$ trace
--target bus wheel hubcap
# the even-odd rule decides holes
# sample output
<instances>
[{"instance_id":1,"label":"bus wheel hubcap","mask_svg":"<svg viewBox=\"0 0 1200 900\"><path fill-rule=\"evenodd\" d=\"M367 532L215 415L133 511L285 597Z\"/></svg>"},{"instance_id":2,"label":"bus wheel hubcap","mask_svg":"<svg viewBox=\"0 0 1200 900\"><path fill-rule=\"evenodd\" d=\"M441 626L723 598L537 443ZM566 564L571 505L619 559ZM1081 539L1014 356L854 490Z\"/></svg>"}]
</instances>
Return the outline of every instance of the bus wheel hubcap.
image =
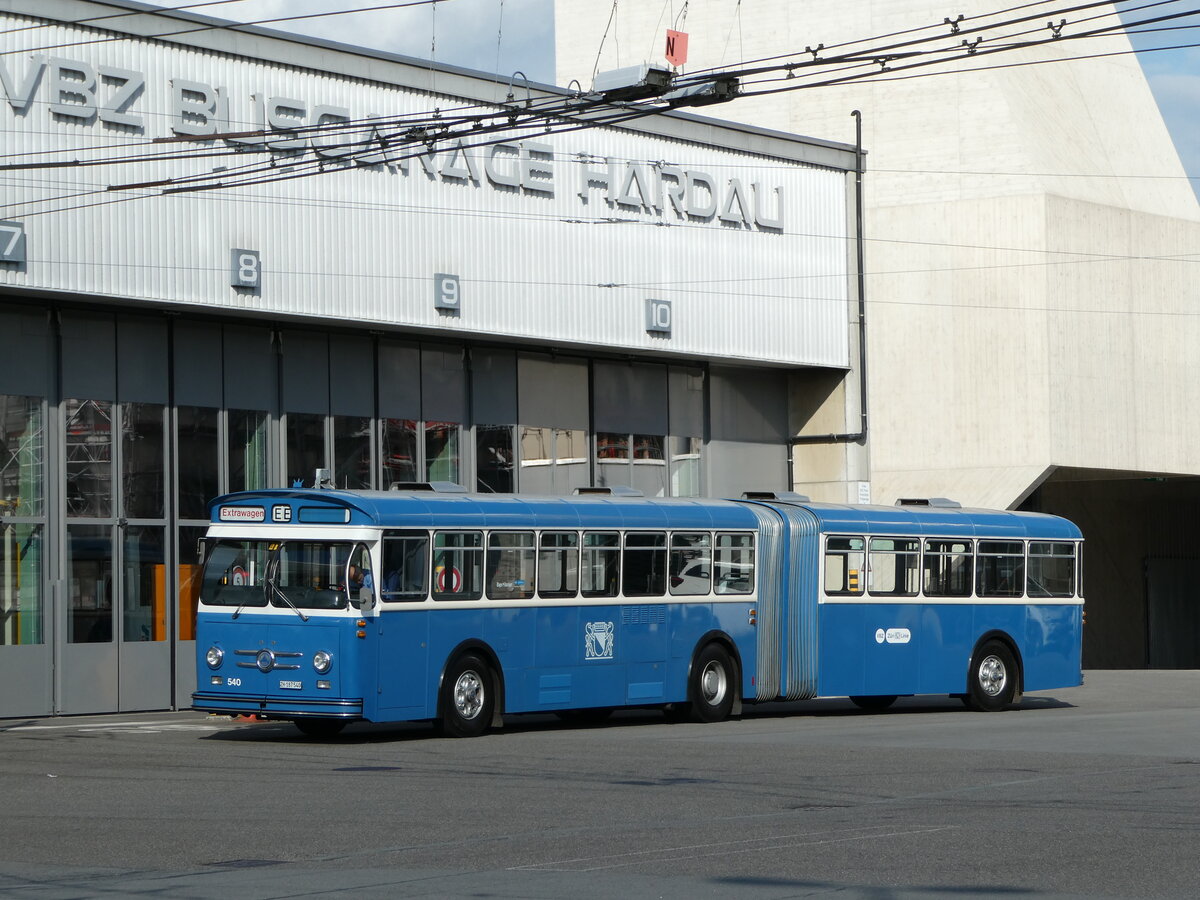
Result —
<instances>
[{"instance_id":1,"label":"bus wheel hubcap","mask_svg":"<svg viewBox=\"0 0 1200 900\"><path fill-rule=\"evenodd\" d=\"M456 710L463 719L474 719L480 712L483 705L483 686L478 674L473 671L468 671L461 674L456 681L454 692L454 702Z\"/></svg>"},{"instance_id":2,"label":"bus wheel hubcap","mask_svg":"<svg viewBox=\"0 0 1200 900\"><path fill-rule=\"evenodd\" d=\"M981 662L979 669L979 680L981 689L989 696L995 697L1003 691L1006 683L1006 673L1004 663L995 656L989 656Z\"/></svg>"},{"instance_id":3,"label":"bus wheel hubcap","mask_svg":"<svg viewBox=\"0 0 1200 900\"><path fill-rule=\"evenodd\" d=\"M709 663L702 672L700 683L702 695L705 702L710 705L717 705L723 700L727 687L726 674L723 667L714 661Z\"/></svg>"}]
</instances>

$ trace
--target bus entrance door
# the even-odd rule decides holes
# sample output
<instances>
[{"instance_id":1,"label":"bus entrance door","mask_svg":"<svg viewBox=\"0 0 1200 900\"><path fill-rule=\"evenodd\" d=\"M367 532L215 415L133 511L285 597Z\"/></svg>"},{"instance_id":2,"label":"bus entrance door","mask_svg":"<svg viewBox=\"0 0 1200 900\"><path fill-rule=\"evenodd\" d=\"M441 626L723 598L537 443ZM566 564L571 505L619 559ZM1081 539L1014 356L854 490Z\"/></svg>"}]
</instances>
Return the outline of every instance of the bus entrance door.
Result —
<instances>
[{"instance_id":1,"label":"bus entrance door","mask_svg":"<svg viewBox=\"0 0 1200 900\"><path fill-rule=\"evenodd\" d=\"M431 706L430 696L436 696L436 685L431 687L428 673L429 613L415 611L410 613L392 613L385 617L378 616L368 622L376 629L378 657L378 692L376 698L376 714L368 717L380 721L431 717L436 713L435 703Z\"/></svg>"}]
</instances>

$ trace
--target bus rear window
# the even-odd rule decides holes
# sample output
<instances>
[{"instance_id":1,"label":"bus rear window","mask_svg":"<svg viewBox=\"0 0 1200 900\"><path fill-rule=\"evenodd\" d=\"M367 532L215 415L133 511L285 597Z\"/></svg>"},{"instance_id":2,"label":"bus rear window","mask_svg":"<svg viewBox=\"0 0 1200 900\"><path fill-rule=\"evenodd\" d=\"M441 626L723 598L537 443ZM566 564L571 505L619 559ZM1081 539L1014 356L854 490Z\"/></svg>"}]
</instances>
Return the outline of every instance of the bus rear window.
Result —
<instances>
[{"instance_id":1,"label":"bus rear window","mask_svg":"<svg viewBox=\"0 0 1200 900\"><path fill-rule=\"evenodd\" d=\"M1074 595L1075 557L1075 544L1070 542L1030 542L1029 547L1027 575L1027 592L1030 597L1070 597Z\"/></svg>"},{"instance_id":2,"label":"bus rear window","mask_svg":"<svg viewBox=\"0 0 1200 900\"><path fill-rule=\"evenodd\" d=\"M713 572L714 578L714 591L718 594L750 594L754 588L755 561L754 556L754 539L752 534L739 534L717 533L715 543Z\"/></svg>"}]
</instances>

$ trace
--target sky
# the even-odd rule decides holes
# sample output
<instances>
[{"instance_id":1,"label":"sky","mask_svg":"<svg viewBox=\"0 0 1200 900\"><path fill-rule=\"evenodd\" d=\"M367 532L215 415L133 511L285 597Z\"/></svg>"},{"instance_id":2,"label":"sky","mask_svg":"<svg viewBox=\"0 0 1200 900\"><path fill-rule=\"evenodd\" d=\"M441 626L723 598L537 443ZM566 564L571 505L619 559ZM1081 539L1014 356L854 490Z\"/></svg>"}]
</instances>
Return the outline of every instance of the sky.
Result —
<instances>
[{"instance_id":1,"label":"sky","mask_svg":"<svg viewBox=\"0 0 1200 900\"><path fill-rule=\"evenodd\" d=\"M532 82L554 83L554 53L553 0L445 0L439 2L267 24L263 26L347 43L507 75L519 70ZM1182 161L1200 197L1200 46L1168 51L1140 53L1139 58ZM242 21L260 21L283 16L384 5L388 0L228 0L222 3L188 5L195 12ZM1123 0L1117 4L1126 22L1194 9L1200 11L1200 2L1152 2L1148 0ZM1136 49L1200 42L1200 27L1130 37ZM1200 15L1159 25L1200 26ZM149 0L161 6L174 7L186 5L190 0Z\"/></svg>"},{"instance_id":2,"label":"sky","mask_svg":"<svg viewBox=\"0 0 1200 900\"><path fill-rule=\"evenodd\" d=\"M1139 58L1185 169L1192 178L1192 185L1200 198L1200 46L1176 50L1140 53ZM1187 44L1200 44L1200 27L1175 32L1140 35L1131 33L1131 41L1136 49ZM1200 2L1173 2L1148 10L1136 11L1136 7L1145 6L1145 0L1117 3L1125 21L1200 8ZM1200 25L1200 15L1178 20L1178 25Z\"/></svg>"}]
</instances>

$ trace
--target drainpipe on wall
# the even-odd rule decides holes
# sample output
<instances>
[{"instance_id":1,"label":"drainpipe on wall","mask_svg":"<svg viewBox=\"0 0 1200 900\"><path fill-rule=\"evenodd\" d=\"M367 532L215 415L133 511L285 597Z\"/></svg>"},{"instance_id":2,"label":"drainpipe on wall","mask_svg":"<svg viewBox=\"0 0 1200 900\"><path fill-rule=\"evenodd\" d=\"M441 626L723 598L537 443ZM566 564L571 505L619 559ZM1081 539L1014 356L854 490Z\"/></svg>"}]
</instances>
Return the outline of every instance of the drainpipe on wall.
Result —
<instances>
[{"instance_id":1,"label":"drainpipe on wall","mask_svg":"<svg viewBox=\"0 0 1200 900\"><path fill-rule=\"evenodd\" d=\"M863 178L862 119L860 110L853 110L852 115L856 121L856 162L855 177L857 288L858 300L860 401L860 428L859 432L796 436L789 440L788 462L789 466L789 484L792 483L792 448L799 445L864 442L868 433L867 378L866 360L867 354L865 312L863 198Z\"/></svg>"}]
</instances>

